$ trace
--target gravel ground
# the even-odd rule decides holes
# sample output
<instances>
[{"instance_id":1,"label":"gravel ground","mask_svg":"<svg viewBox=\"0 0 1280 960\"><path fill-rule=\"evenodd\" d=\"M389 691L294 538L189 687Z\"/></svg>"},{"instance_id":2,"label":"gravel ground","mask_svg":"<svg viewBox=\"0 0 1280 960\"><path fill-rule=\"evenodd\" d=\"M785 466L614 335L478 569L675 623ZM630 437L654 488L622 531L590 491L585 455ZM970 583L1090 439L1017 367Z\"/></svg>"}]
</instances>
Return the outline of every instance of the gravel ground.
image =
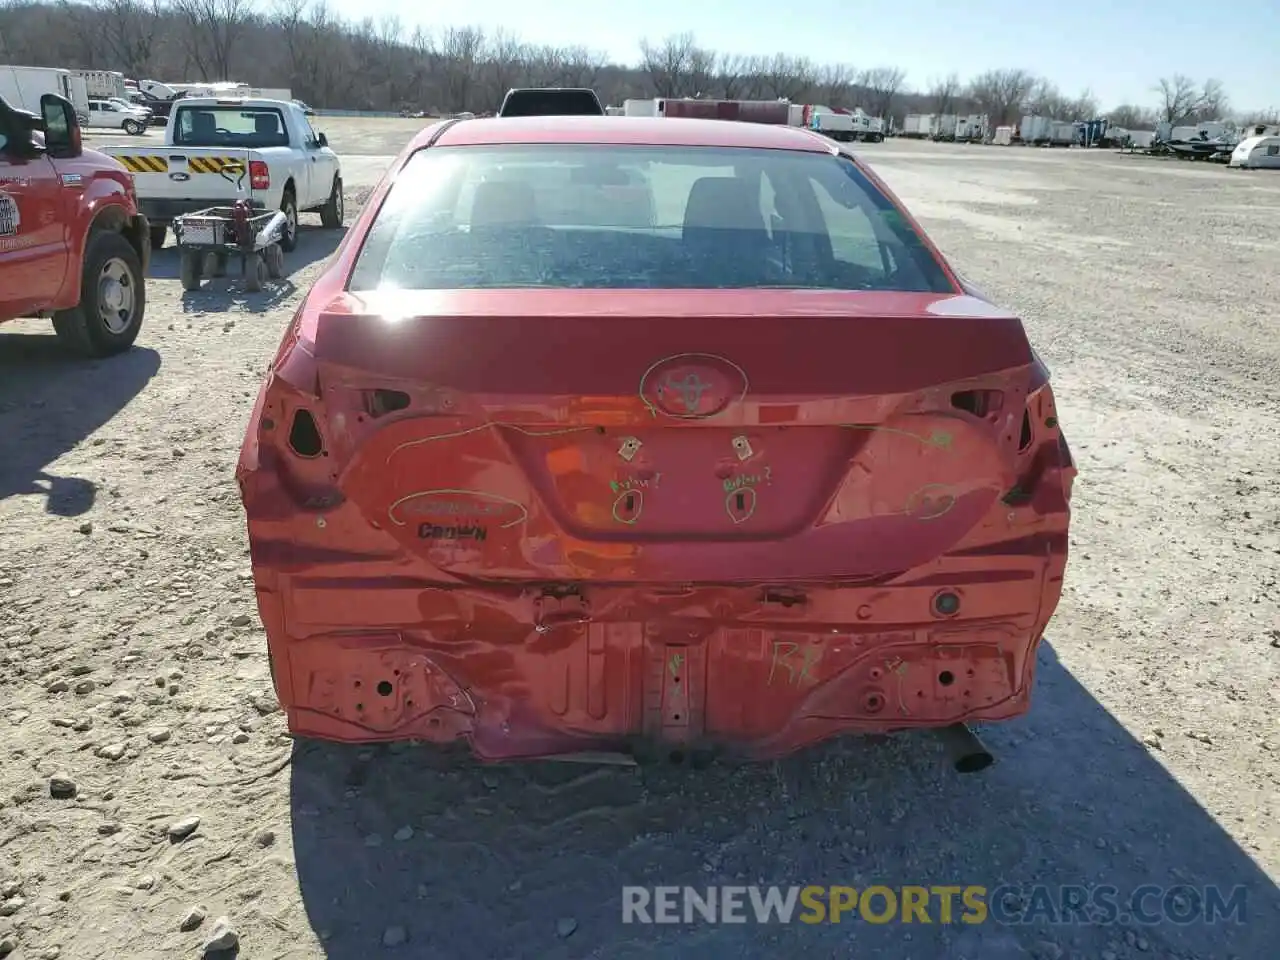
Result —
<instances>
[{"instance_id":1,"label":"gravel ground","mask_svg":"<svg viewBox=\"0 0 1280 960\"><path fill-rule=\"evenodd\" d=\"M134 352L106 363L68 361L39 322L9 324L0 334L0 649L4 656L0 812L0 956L160 959L239 942L240 956L360 960L379 955L466 958L774 957L798 950L814 957L1096 960L1271 957L1280 934L1277 692L1280 673L1280 444L1274 427L1280 406L1266 387L1280 382L1280 178L1106 154L885 142L864 150L964 272L996 299L1021 310L1054 376L1061 416L1081 468L1067 588L1045 649L1030 717L986 733L1001 762L980 776L953 776L928 737L834 744L776 764L692 771L543 764L482 769L455 751L292 745L271 694L233 469L254 394L299 296L337 241L317 227L305 231L288 280L267 293L180 292L172 251L156 255L146 327ZM619 922L622 884L1112 884L1124 894L1144 884L1248 887L1245 923L1053 924L1040 915L1019 923L633 926ZM351 213L417 123L321 120L343 159Z\"/></svg>"}]
</instances>

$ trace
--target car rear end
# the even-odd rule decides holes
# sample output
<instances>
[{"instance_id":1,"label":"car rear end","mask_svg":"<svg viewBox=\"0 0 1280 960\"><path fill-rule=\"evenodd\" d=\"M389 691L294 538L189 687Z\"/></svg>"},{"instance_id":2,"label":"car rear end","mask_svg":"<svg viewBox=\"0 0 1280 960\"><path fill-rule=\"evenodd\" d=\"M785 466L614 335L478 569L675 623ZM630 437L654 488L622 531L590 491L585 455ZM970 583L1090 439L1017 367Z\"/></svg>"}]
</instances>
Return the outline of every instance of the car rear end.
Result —
<instances>
[{"instance_id":1,"label":"car rear end","mask_svg":"<svg viewBox=\"0 0 1280 960\"><path fill-rule=\"evenodd\" d=\"M787 151L593 143L426 147L380 189L285 338L251 420L239 473L275 683L294 733L344 741L467 738L478 756L497 760L579 752L725 749L756 758L775 757L834 735L1006 719L1026 711L1037 646L1062 591L1073 467L1046 374L1016 318L967 291L880 182L812 136Z\"/></svg>"}]
</instances>

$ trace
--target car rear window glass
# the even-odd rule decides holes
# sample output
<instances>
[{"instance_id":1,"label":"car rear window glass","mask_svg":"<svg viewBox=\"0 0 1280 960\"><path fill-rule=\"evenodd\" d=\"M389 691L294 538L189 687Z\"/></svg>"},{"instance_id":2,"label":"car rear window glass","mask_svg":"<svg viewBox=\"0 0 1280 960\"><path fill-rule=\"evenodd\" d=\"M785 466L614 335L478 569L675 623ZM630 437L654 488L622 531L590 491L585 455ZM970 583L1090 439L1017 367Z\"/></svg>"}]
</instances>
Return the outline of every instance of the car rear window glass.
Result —
<instances>
[{"instance_id":1,"label":"car rear window glass","mask_svg":"<svg viewBox=\"0 0 1280 960\"><path fill-rule=\"evenodd\" d=\"M941 265L894 206L847 157L783 150L665 146L532 144L496 146L433 147L417 151L400 172L369 229L349 280L349 289L608 288L707 289L756 287L950 292L954 289Z\"/></svg>"},{"instance_id":2,"label":"car rear window glass","mask_svg":"<svg viewBox=\"0 0 1280 960\"><path fill-rule=\"evenodd\" d=\"M215 146L248 149L288 146L289 142L283 116L279 109L243 107L238 105L183 106L179 108L175 126L174 140L176 145L197 146Z\"/></svg>"}]
</instances>

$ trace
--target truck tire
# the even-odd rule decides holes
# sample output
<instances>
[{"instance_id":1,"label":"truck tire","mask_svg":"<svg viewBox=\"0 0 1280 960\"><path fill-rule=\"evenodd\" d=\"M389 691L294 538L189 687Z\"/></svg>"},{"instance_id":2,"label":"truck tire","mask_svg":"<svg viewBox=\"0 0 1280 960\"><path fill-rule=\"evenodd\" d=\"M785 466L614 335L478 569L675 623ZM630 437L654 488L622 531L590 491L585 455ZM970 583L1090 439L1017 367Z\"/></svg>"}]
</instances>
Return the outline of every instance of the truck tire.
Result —
<instances>
[{"instance_id":1,"label":"truck tire","mask_svg":"<svg viewBox=\"0 0 1280 960\"><path fill-rule=\"evenodd\" d=\"M167 226L163 224L150 226L150 240L152 251L162 249L166 240L167 234Z\"/></svg>"},{"instance_id":2,"label":"truck tire","mask_svg":"<svg viewBox=\"0 0 1280 960\"><path fill-rule=\"evenodd\" d=\"M84 356L103 357L127 351L137 338L145 315L146 297L144 274L138 254L122 234L110 231L92 231L89 236L82 265L81 300L77 307L55 313L53 323L58 337L67 347Z\"/></svg>"},{"instance_id":3,"label":"truck tire","mask_svg":"<svg viewBox=\"0 0 1280 960\"><path fill-rule=\"evenodd\" d=\"M280 210L286 214L287 221L280 240L280 245L285 252L291 252L296 248L298 233L298 212L296 198L292 186L287 186L283 195Z\"/></svg>"},{"instance_id":4,"label":"truck tire","mask_svg":"<svg viewBox=\"0 0 1280 960\"><path fill-rule=\"evenodd\" d=\"M136 136L142 134L146 127L138 120L128 119L123 122L123 129L127 134Z\"/></svg>"},{"instance_id":5,"label":"truck tire","mask_svg":"<svg viewBox=\"0 0 1280 960\"><path fill-rule=\"evenodd\" d=\"M190 251L186 251L181 254L180 265L180 282L184 291L190 292L199 291L203 272L204 257L197 253Z\"/></svg>"},{"instance_id":6,"label":"truck tire","mask_svg":"<svg viewBox=\"0 0 1280 960\"><path fill-rule=\"evenodd\" d=\"M342 229L344 217L343 183L340 176L335 175L331 189L331 193L324 206L320 207L320 214L323 227L330 229Z\"/></svg>"}]
</instances>

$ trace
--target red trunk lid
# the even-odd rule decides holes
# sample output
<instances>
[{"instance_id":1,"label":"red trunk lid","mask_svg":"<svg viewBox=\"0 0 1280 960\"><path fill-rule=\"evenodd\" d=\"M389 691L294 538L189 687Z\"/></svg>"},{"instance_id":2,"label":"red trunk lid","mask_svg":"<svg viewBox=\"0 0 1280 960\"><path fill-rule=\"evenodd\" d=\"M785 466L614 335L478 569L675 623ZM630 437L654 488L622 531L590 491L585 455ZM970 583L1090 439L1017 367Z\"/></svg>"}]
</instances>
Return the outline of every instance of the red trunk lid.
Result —
<instances>
[{"instance_id":1,"label":"red trunk lid","mask_svg":"<svg viewBox=\"0 0 1280 960\"><path fill-rule=\"evenodd\" d=\"M1022 420L1034 361L1019 320L971 296L752 290L742 291L503 291L346 295L327 307L303 339L312 341L324 413L316 416L340 490L368 519L445 572L460 577L522 581L715 582L865 579L916 567L951 548L1013 487ZM295 355L279 371L297 384L302 367Z\"/></svg>"}]
</instances>

